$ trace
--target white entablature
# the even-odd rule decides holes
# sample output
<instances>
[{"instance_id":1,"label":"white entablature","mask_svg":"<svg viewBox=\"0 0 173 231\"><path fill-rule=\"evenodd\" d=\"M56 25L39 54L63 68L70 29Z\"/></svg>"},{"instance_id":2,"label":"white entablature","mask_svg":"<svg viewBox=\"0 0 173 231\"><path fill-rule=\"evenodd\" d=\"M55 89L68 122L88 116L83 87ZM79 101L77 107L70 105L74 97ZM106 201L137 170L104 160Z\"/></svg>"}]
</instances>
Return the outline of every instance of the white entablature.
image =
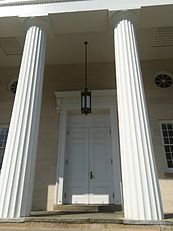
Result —
<instances>
[{"instance_id":1,"label":"white entablature","mask_svg":"<svg viewBox=\"0 0 173 231\"><path fill-rule=\"evenodd\" d=\"M1 0L0 3L0 17L11 16L35 16L46 15L56 13L75 12L86 11L105 10L114 11L134 9L139 9L143 7L152 6L167 5L172 4L172 0L163 1L155 0L145 0L141 1L137 0L130 0L132 1L126 0L121 1L107 0L108 1L102 0L42 0L44 1L38 0ZM9 8L9 6L13 6L13 10Z\"/></svg>"}]
</instances>

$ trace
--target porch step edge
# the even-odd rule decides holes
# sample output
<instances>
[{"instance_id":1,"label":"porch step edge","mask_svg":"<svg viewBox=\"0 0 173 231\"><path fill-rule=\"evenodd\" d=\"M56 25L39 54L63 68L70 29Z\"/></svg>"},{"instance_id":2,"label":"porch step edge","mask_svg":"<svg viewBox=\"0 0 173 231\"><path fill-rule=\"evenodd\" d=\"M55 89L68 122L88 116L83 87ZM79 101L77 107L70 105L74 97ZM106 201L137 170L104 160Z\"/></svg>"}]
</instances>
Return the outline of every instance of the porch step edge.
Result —
<instances>
[{"instance_id":1,"label":"porch step edge","mask_svg":"<svg viewBox=\"0 0 173 231\"><path fill-rule=\"evenodd\" d=\"M113 212L122 211L122 206L121 204L111 205L64 205L54 204L53 209L53 211L60 212L79 212L77 211L82 212Z\"/></svg>"}]
</instances>

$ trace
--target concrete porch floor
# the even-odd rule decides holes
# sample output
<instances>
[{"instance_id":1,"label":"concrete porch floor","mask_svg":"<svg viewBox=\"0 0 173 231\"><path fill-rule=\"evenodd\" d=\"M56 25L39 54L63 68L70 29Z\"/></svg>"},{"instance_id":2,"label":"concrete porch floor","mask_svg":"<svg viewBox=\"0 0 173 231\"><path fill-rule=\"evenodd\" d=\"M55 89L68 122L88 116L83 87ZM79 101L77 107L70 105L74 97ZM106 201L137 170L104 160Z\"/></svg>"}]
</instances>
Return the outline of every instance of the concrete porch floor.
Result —
<instances>
[{"instance_id":1,"label":"concrete porch floor","mask_svg":"<svg viewBox=\"0 0 173 231\"><path fill-rule=\"evenodd\" d=\"M19 230L32 231L40 230L49 231L53 230L62 231L68 230L69 231L78 231L82 230L84 231L88 230L93 231L127 231L129 230L142 231L146 230L147 231L151 230L156 231L173 231L173 218L166 219L162 221L157 221L147 222L127 220L123 219L123 212L103 212L105 213L99 212L67 212L54 212L38 211L36 212L32 212L31 216L29 217L17 219L0 219L0 230L9 231L15 231Z\"/></svg>"},{"instance_id":2,"label":"concrete porch floor","mask_svg":"<svg viewBox=\"0 0 173 231\"><path fill-rule=\"evenodd\" d=\"M123 223L123 216L124 218L123 212L40 212L32 212L31 216L28 219L27 217L27 221L51 221L53 222L54 221L58 223L75 223L73 224L82 223L113 223L118 224Z\"/></svg>"}]
</instances>

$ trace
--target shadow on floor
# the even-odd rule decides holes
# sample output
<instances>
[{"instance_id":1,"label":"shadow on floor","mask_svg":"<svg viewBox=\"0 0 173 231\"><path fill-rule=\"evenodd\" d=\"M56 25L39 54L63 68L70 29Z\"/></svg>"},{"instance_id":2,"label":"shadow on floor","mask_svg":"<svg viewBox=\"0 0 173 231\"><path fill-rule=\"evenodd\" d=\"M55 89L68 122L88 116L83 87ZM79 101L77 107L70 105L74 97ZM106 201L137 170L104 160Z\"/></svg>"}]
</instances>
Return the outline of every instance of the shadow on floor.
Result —
<instances>
[{"instance_id":1,"label":"shadow on floor","mask_svg":"<svg viewBox=\"0 0 173 231\"><path fill-rule=\"evenodd\" d=\"M173 218L173 213L168 213L164 214L164 219L166 219Z\"/></svg>"}]
</instances>

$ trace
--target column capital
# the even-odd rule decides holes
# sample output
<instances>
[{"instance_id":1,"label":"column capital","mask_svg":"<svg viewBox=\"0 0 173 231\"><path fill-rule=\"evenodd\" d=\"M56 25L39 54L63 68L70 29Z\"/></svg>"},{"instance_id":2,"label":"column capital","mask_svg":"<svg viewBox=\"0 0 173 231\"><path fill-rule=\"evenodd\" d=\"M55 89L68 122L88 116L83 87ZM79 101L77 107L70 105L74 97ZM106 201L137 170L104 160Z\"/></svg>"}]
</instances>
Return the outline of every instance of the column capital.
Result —
<instances>
[{"instance_id":1,"label":"column capital","mask_svg":"<svg viewBox=\"0 0 173 231\"><path fill-rule=\"evenodd\" d=\"M47 31L48 23L46 18L44 17L28 17L30 18L26 18L23 22L23 24L25 27L27 31L30 27L35 26L41 27L43 30Z\"/></svg>"},{"instance_id":2,"label":"column capital","mask_svg":"<svg viewBox=\"0 0 173 231\"><path fill-rule=\"evenodd\" d=\"M128 10L122 10L124 11L119 11L119 12L114 14L111 18L111 24L114 29L122 20L126 20L130 21L133 25L136 25L137 23L137 18L138 18L136 13L134 11Z\"/></svg>"}]
</instances>

